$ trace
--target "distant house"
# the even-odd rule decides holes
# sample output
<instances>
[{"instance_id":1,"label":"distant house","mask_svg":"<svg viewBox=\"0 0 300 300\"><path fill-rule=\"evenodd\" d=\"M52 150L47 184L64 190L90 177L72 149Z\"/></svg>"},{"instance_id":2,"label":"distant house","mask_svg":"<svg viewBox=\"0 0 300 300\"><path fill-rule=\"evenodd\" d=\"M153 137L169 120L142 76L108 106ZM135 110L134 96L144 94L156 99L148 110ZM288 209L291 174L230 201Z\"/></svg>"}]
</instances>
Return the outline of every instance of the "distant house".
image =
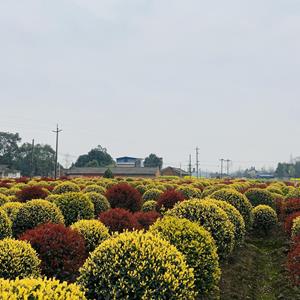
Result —
<instances>
[{"instance_id":1,"label":"distant house","mask_svg":"<svg viewBox=\"0 0 300 300\"><path fill-rule=\"evenodd\" d=\"M7 166L9 165L0 165L0 178L20 178L21 176L21 172L17 170L11 169Z\"/></svg>"},{"instance_id":2,"label":"distant house","mask_svg":"<svg viewBox=\"0 0 300 300\"><path fill-rule=\"evenodd\" d=\"M142 167L142 160L141 158L137 158L125 156L124 157L120 157L116 159L117 165L117 167Z\"/></svg>"},{"instance_id":3,"label":"distant house","mask_svg":"<svg viewBox=\"0 0 300 300\"><path fill-rule=\"evenodd\" d=\"M142 167L138 167L128 166L130 167L122 166L118 166L116 167L111 167L110 169L115 177L132 177L153 178L159 176L160 176L160 172L158 168ZM83 167L81 168L74 167L68 170L65 170L65 175L69 177L69 178L82 177L102 177L107 169L106 167L94 168Z\"/></svg>"},{"instance_id":4,"label":"distant house","mask_svg":"<svg viewBox=\"0 0 300 300\"><path fill-rule=\"evenodd\" d=\"M164 176L176 176L180 177L189 176L189 173L179 168L172 167L168 166L170 167L167 167L161 170L161 175Z\"/></svg>"}]
</instances>

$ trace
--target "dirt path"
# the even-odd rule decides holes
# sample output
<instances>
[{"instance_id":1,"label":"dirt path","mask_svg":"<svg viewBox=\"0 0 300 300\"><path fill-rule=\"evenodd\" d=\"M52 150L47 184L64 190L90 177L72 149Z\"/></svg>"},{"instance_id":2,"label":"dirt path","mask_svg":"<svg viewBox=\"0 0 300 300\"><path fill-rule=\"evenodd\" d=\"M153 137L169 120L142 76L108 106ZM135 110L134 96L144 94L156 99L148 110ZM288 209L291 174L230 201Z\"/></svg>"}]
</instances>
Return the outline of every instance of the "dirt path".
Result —
<instances>
[{"instance_id":1,"label":"dirt path","mask_svg":"<svg viewBox=\"0 0 300 300\"><path fill-rule=\"evenodd\" d=\"M278 231L268 238L262 238L248 237L244 247L236 251L232 257L222 267L223 274L220 287L222 300L244 299L267 300L279 299L286 300L300 300L300 288L296 288L291 285L287 276L284 266L287 254L288 244L287 239L279 228Z\"/></svg>"}]
</instances>

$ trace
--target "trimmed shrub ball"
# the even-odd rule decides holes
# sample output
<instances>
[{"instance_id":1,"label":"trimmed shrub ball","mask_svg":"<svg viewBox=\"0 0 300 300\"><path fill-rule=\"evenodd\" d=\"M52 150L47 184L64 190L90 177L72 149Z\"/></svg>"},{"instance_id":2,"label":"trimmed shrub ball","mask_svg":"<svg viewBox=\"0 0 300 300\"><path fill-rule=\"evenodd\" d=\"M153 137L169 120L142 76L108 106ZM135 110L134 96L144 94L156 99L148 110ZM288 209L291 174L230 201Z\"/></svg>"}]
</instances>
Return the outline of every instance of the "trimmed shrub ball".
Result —
<instances>
[{"instance_id":1,"label":"trimmed shrub ball","mask_svg":"<svg viewBox=\"0 0 300 300\"><path fill-rule=\"evenodd\" d=\"M239 211L232 205L225 201L217 200L213 199L209 199L209 202L210 201L218 206L225 211L229 219L234 226L234 230L235 242L236 246L241 245L244 241L245 236L246 232L244 219L243 218Z\"/></svg>"},{"instance_id":2,"label":"trimmed shrub ball","mask_svg":"<svg viewBox=\"0 0 300 300\"><path fill-rule=\"evenodd\" d=\"M60 210L56 205L45 200L32 200L23 204L23 205L19 210L13 222L13 233L16 237L25 232L26 230L34 228L41 224L52 222L51 223L64 224L64 218Z\"/></svg>"},{"instance_id":3,"label":"trimmed shrub ball","mask_svg":"<svg viewBox=\"0 0 300 300\"><path fill-rule=\"evenodd\" d=\"M71 229L78 231L82 236L84 238L87 251L90 252L94 251L96 247L102 243L102 242L110 237L108 228L98 220L81 220L71 225Z\"/></svg>"},{"instance_id":4,"label":"trimmed shrub ball","mask_svg":"<svg viewBox=\"0 0 300 300\"><path fill-rule=\"evenodd\" d=\"M253 228L255 231L264 232L266 235L278 222L277 215L274 209L267 205L257 205L253 210Z\"/></svg>"},{"instance_id":5,"label":"trimmed shrub ball","mask_svg":"<svg viewBox=\"0 0 300 300\"><path fill-rule=\"evenodd\" d=\"M104 195L106 193L106 189L103 187L96 184L92 184L94 185L90 185L86 187L83 191L84 193L88 193L93 192Z\"/></svg>"},{"instance_id":6,"label":"trimmed shrub ball","mask_svg":"<svg viewBox=\"0 0 300 300\"><path fill-rule=\"evenodd\" d=\"M0 266L1 264L0 273L0 278L9 279L23 278L30 277L36 277L40 276L40 266L41 262L37 255L36 251L32 248L30 244L24 241L20 241L12 239L5 239L0 241Z\"/></svg>"},{"instance_id":7,"label":"trimmed shrub ball","mask_svg":"<svg viewBox=\"0 0 300 300\"><path fill-rule=\"evenodd\" d=\"M160 196L163 192L162 190L154 188L147 190L143 195L142 197L143 201L152 200L158 200Z\"/></svg>"},{"instance_id":8,"label":"trimmed shrub ball","mask_svg":"<svg viewBox=\"0 0 300 300\"><path fill-rule=\"evenodd\" d=\"M202 193L199 189L189 186L182 185L184 186L179 186L176 190L176 191L182 193L185 199L199 198L200 200Z\"/></svg>"},{"instance_id":9,"label":"trimmed shrub ball","mask_svg":"<svg viewBox=\"0 0 300 300\"><path fill-rule=\"evenodd\" d=\"M174 206L177 202L181 202L185 199L182 193L178 191L174 190L168 190L162 194L161 195L158 200L157 203L156 209L159 211L164 211L173 208Z\"/></svg>"},{"instance_id":10,"label":"trimmed shrub ball","mask_svg":"<svg viewBox=\"0 0 300 300\"><path fill-rule=\"evenodd\" d=\"M23 205L22 203L18 202L9 202L5 204L1 207L4 210L11 221L14 222L16 216L19 210Z\"/></svg>"},{"instance_id":11,"label":"trimmed shrub ball","mask_svg":"<svg viewBox=\"0 0 300 300\"><path fill-rule=\"evenodd\" d=\"M144 212L155 211L156 209L157 202L154 200L147 200L149 201L144 202L142 206L142 211Z\"/></svg>"},{"instance_id":12,"label":"trimmed shrub ball","mask_svg":"<svg viewBox=\"0 0 300 300\"><path fill-rule=\"evenodd\" d=\"M114 208L122 208L135 212L140 210L142 205L141 194L134 188L128 184L126 183L121 183L115 185L108 189L106 193L106 197L110 203L111 207Z\"/></svg>"},{"instance_id":13,"label":"trimmed shrub ball","mask_svg":"<svg viewBox=\"0 0 300 300\"><path fill-rule=\"evenodd\" d=\"M217 191L225 189L229 189L230 187L228 185L224 184L216 184L208 186L203 190L202 195L203 198L206 197L210 196Z\"/></svg>"},{"instance_id":14,"label":"trimmed shrub ball","mask_svg":"<svg viewBox=\"0 0 300 300\"><path fill-rule=\"evenodd\" d=\"M0 239L2 239L7 238L12 236L12 223L8 216L4 210L0 208Z\"/></svg>"},{"instance_id":15,"label":"trimmed shrub ball","mask_svg":"<svg viewBox=\"0 0 300 300\"><path fill-rule=\"evenodd\" d=\"M43 274L48 277L55 277L61 280L67 280L71 281L75 279L79 269L83 264L87 256L84 239L78 232L61 224L43 224L34 229L26 231L19 239L29 241L32 246L37 252L42 262L41 266Z\"/></svg>"},{"instance_id":16,"label":"trimmed shrub ball","mask_svg":"<svg viewBox=\"0 0 300 300\"><path fill-rule=\"evenodd\" d=\"M102 212L106 211L106 210L110 209L110 204L105 196L101 194L94 192L90 192L85 194L92 202L94 205L95 216L97 216Z\"/></svg>"},{"instance_id":17,"label":"trimmed shrub ball","mask_svg":"<svg viewBox=\"0 0 300 300\"><path fill-rule=\"evenodd\" d=\"M192 270L186 264L184 256L173 246L166 241L159 238L149 233L137 232L126 232L104 242L91 254L80 271L79 283L83 288L87 289L86 296L90 299L195 299L194 276Z\"/></svg>"},{"instance_id":18,"label":"trimmed shrub ball","mask_svg":"<svg viewBox=\"0 0 300 300\"><path fill-rule=\"evenodd\" d=\"M285 218L284 227L285 231L290 235L294 220L298 217L300 216L300 211L296 211L298 212L295 212L289 215Z\"/></svg>"},{"instance_id":19,"label":"trimmed shrub ball","mask_svg":"<svg viewBox=\"0 0 300 300\"><path fill-rule=\"evenodd\" d=\"M65 220L65 224L68 226L82 219L94 219L94 205L88 197L82 193L73 192L71 193L64 193L58 198L53 201L59 208L63 215Z\"/></svg>"},{"instance_id":20,"label":"trimmed shrub ball","mask_svg":"<svg viewBox=\"0 0 300 300\"><path fill-rule=\"evenodd\" d=\"M20 202L26 202L35 199L45 199L49 194L49 192L47 190L40 186L29 186L24 188L19 192L18 192L16 196Z\"/></svg>"},{"instance_id":21,"label":"trimmed shrub ball","mask_svg":"<svg viewBox=\"0 0 300 300\"><path fill-rule=\"evenodd\" d=\"M166 215L173 216L181 218L185 218L191 221L196 222L201 225L210 232L216 243L218 250L218 254L220 258L226 258L232 251L234 247L234 227L224 210L220 208L215 204L212 203L208 200L204 200L193 199L189 200L186 200L182 202L175 205L174 208L166 212Z\"/></svg>"},{"instance_id":22,"label":"trimmed shrub ball","mask_svg":"<svg viewBox=\"0 0 300 300\"><path fill-rule=\"evenodd\" d=\"M99 220L107 227L108 227L110 232L122 232L125 230L129 230L140 229L140 225L137 221L134 215L134 214L127 210L120 208L114 208L100 214L99 216Z\"/></svg>"},{"instance_id":23,"label":"trimmed shrub ball","mask_svg":"<svg viewBox=\"0 0 300 300\"><path fill-rule=\"evenodd\" d=\"M253 208L250 202L246 197L246 196L232 189L222 189L215 192L211 195L211 199L212 198L225 201L232 205L240 212L244 219L246 228L247 229L251 228L253 220L252 210Z\"/></svg>"},{"instance_id":24,"label":"trimmed shrub ball","mask_svg":"<svg viewBox=\"0 0 300 300\"><path fill-rule=\"evenodd\" d=\"M195 284L200 295L203 296L217 287L220 279L221 273L218 260L217 249L215 242L208 231L207 231L201 226L194 222L192 222L186 219L181 219L174 217L165 217L158 220L155 224L150 227L150 232L166 240L176 247L185 257L189 266L194 269L195 280Z\"/></svg>"},{"instance_id":25,"label":"trimmed shrub ball","mask_svg":"<svg viewBox=\"0 0 300 300\"><path fill-rule=\"evenodd\" d=\"M267 205L275 209L275 202L272 193L265 189L253 188L246 191L245 195L254 207L262 204L263 205Z\"/></svg>"},{"instance_id":26,"label":"trimmed shrub ball","mask_svg":"<svg viewBox=\"0 0 300 300\"><path fill-rule=\"evenodd\" d=\"M134 213L134 218L135 218L142 229L148 230L150 225L154 224L157 219L161 217L162 216L158 213L154 211L150 211L152 212L138 212Z\"/></svg>"},{"instance_id":27,"label":"trimmed shrub ball","mask_svg":"<svg viewBox=\"0 0 300 300\"><path fill-rule=\"evenodd\" d=\"M72 182L64 182L56 186L53 190L53 194L61 194L73 192L80 192L81 189L80 188L78 185Z\"/></svg>"},{"instance_id":28,"label":"trimmed shrub ball","mask_svg":"<svg viewBox=\"0 0 300 300\"><path fill-rule=\"evenodd\" d=\"M6 294L4 299L25 299L40 300L44 299L67 300L85 300L86 298L80 287L74 284L67 284L67 282L62 282L62 283L57 280L53 279L40 278L36 279L32 278L22 279L10 280L0 279L0 290L2 294Z\"/></svg>"},{"instance_id":29,"label":"trimmed shrub ball","mask_svg":"<svg viewBox=\"0 0 300 300\"><path fill-rule=\"evenodd\" d=\"M0 206L4 205L4 204L9 202L9 200L8 196L4 195L0 193Z\"/></svg>"}]
</instances>

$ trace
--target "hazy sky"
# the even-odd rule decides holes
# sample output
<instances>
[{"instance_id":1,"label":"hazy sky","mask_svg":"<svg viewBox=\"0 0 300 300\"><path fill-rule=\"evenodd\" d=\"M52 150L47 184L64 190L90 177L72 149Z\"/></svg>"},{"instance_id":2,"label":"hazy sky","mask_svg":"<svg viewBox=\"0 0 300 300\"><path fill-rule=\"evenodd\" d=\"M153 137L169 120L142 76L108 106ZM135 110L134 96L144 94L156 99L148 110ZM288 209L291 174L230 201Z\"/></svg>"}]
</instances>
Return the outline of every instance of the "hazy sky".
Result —
<instances>
[{"instance_id":1,"label":"hazy sky","mask_svg":"<svg viewBox=\"0 0 300 300\"><path fill-rule=\"evenodd\" d=\"M0 131L20 132L24 142L35 138L36 142L55 145L55 135L51 132L58 122L62 129L60 149L60 160L63 164L67 153L72 159L99 144L106 147L113 157L126 155L144 157L152 152L162 155L167 165L186 166L189 153L193 153L196 146L200 146L200 162L202 169L217 170L220 157L232 159L234 168L252 166L272 166L278 161L287 161L291 155L300 156L300 1L296 0L217 0L75 0L27 1L0 0Z\"/></svg>"}]
</instances>

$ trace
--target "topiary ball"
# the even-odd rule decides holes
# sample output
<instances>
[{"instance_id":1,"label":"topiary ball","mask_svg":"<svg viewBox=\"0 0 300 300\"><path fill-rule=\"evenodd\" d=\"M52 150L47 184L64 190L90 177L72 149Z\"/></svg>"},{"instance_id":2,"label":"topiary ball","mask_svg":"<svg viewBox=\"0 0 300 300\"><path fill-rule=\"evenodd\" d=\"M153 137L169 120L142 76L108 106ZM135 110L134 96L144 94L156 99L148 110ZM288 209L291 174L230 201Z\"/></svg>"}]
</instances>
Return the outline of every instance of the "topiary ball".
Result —
<instances>
[{"instance_id":1,"label":"topiary ball","mask_svg":"<svg viewBox=\"0 0 300 300\"><path fill-rule=\"evenodd\" d=\"M84 193L88 193L93 192L104 195L106 193L106 189L103 187L96 184L92 184L94 185L88 185L83 191Z\"/></svg>"},{"instance_id":2,"label":"topiary ball","mask_svg":"<svg viewBox=\"0 0 300 300\"><path fill-rule=\"evenodd\" d=\"M0 208L0 239L2 239L7 238L12 236L12 223L8 216L4 210Z\"/></svg>"},{"instance_id":3,"label":"topiary ball","mask_svg":"<svg viewBox=\"0 0 300 300\"><path fill-rule=\"evenodd\" d=\"M13 222L13 235L18 236L27 230L37 227L38 225L51 222L51 223L64 224L64 218L60 210L56 205L45 200L32 200L22 205L17 213Z\"/></svg>"},{"instance_id":4,"label":"topiary ball","mask_svg":"<svg viewBox=\"0 0 300 300\"><path fill-rule=\"evenodd\" d=\"M109 228L110 233L117 232L122 232L125 230L129 230L140 229L140 225L134 215L134 214L127 210L120 208L115 208L102 213L99 215L99 219L105 226Z\"/></svg>"},{"instance_id":5,"label":"topiary ball","mask_svg":"<svg viewBox=\"0 0 300 300\"><path fill-rule=\"evenodd\" d=\"M74 284L69 284L66 282L59 282L58 280L52 279L40 278L36 279L32 278L20 279L17 278L16 280L10 280L0 279L0 290L2 295L6 295L4 299L29 299L36 300L40 299L71 300L85 300L86 298L83 292L78 285Z\"/></svg>"},{"instance_id":6,"label":"topiary ball","mask_svg":"<svg viewBox=\"0 0 300 300\"><path fill-rule=\"evenodd\" d=\"M207 199L218 206L225 211L229 219L234 226L235 245L237 246L242 244L244 241L245 236L246 232L245 223L243 218L239 211L232 205L225 201L218 200L212 199Z\"/></svg>"},{"instance_id":7,"label":"topiary ball","mask_svg":"<svg viewBox=\"0 0 300 300\"><path fill-rule=\"evenodd\" d=\"M43 274L49 277L55 277L58 279L71 281L75 280L77 274L79 269L83 264L87 256L84 239L78 232L61 224L43 224L31 230L26 231L19 239L29 241L32 246L37 252L42 262L41 267Z\"/></svg>"},{"instance_id":8,"label":"topiary ball","mask_svg":"<svg viewBox=\"0 0 300 300\"><path fill-rule=\"evenodd\" d=\"M273 210L270 206L264 205L257 205L253 210L253 228L255 231L262 232L266 234L268 234L273 227L278 223L278 220L277 215L274 209Z\"/></svg>"},{"instance_id":9,"label":"topiary ball","mask_svg":"<svg viewBox=\"0 0 300 300\"><path fill-rule=\"evenodd\" d=\"M161 194L157 202L157 204L156 209L159 211L165 211L169 209L173 208L176 203L181 202L185 199L183 194L181 192L174 190L168 190Z\"/></svg>"},{"instance_id":10,"label":"topiary ball","mask_svg":"<svg viewBox=\"0 0 300 300\"><path fill-rule=\"evenodd\" d=\"M142 197L143 201L154 200L158 200L160 196L163 192L162 190L154 188L147 190L143 195Z\"/></svg>"},{"instance_id":11,"label":"topiary ball","mask_svg":"<svg viewBox=\"0 0 300 300\"><path fill-rule=\"evenodd\" d=\"M195 299L194 284L194 276L192 270L187 267L184 256L173 246L167 242L149 233L137 232L126 232L103 242L90 256L80 270L80 276L77 282L87 290L86 296L90 299Z\"/></svg>"},{"instance_id":12,"label":"topiary ball","mask_svg":"<svg viewBox=\"0 0 300 300\"><path fill-rule=\"evenodd\" d=\"M216 191L211 195L211 199L212 198L225 201L232 205L240 212L244 219L246 228L247 229L251 228L253 220L252 210L253 208L250 202L246 197L246 196L241 193L240 193L235 190L227 188Z\"/></svg>"},{"instance_id":13,"label":"topiary ball","mask_svg":"<svg viewBox=\"0 0 300 300\"><path fill-rule=\"evenodd\" d=\"M158 212L154 211L144 212L140 211L142 212L138 212L134 213L134 217L140 226L138 227L145 230L148 230L150 226L150 225L154 224L157 219L161 217L161 216Z\"/></svg>"},{"instance_id":14,"label":"topiary ball","mask_svg":"<svg viewBox=\"0 0 300 300\"><path fill-rule=\"evenodd\" d=\"M144 202L142 206L142 211L144 212L155 211L156 209L157 202L154 200L147 200L149 201Z\"/></svg>"},{"instance_id":15,"label":"topiary ball","mask_svg":"<svg viewBox=\"0 0 300 300\"><path fill-rule=\"evenodd\" d=\"M68 226L82 219L90 219L94 218L94 205L90 199L82 193L72 192L70 193L66 193L62 194L59 198L52 200L58 206L61 211L63 215L65 220L65 224Z\"/></svg>"},{"instance_id":16,"label":"topiary ball","mask_svg":"<svg viewBox=\"0 0 300 300\"><path fill-rule=\"evenodd\" d=\"M134 188L128 184L126 183L121 183L115 185L108 189L105 195L108 200L109 201L112 208L121 208L129 210L133 212L138 211L141 209L142 203L141 196L139 192Z\"/></svg>"},{"instance_id":17,"label":"topiary ball","mask_svg":"<svg viewBox=\"0 0 300 300\"><path fill-rule=\"evenodd\" d=\"M165 217L158 220L155 224L150 227L150 232L166 240L176 247L181 253L185 255L188 265L194 269L195 283L200 295L202 296L213 290L218 284L220 279L221 273L218 260L217 249L215 242L208 231L194 222L192 222L186 219L181 219L174 217Z\"/></svg>"},{"instance_id":18,"label":"topiary ball","mask_svg":"<svg viewBox=\"0 0 300 300\"><path fill-rule=\"evenodd\" d=\"M0 193L0 206L4 205L4 204L9 202L9 200L8 196L4 195Z\"/></svg>"},{"instance_id":19,"label":"topiary ball","mask_svg":"<svg viewBox=\"0 0 300 300\"><path fill-rule=\"evenodd\" d=\"M245 195L254 207L262 204L263 205L267 205L275 209L275 203L274 198L271 192L265 189L253 188L250 189L246 191Z\"/></svg>"},{"instance_id":20,"label":"topiary ball","mask_svg":"<svg viewBox=\"0 0 300 300\"><path fill-rule=\"evenodd\" d=\"M177 188L176 191L180 192L184 197L186 199L198 198L200 199L202 195L202 192L198 189L190 186L184 185Z\"/></svg>"},{"instance_id":21,"label":"topiary ball","mask_svg":"<svg viewBox=\"0 0 300 300\"><path fill-rule=\"evenodd\" d=\"M30 244L26 242L10 239L5 239L0 241L0 277L6 279L11 279L31 277L36 277L40 275L40 271L39 267L41 262L38 257L37 254Z\"/></svg>"},{"instance_id":22,"label":"topiary ball","mask_svg":"<svg viewBox=\"0 0 300 300\"><path fill-rule=\"evenodd\" d=\"M81 189L80 188L78 185L72 182L64 182L56 186L53 190L53 194L61 194L73 192L80 192Z\"/></svg>"},{"instance_id":23,"label":"topiary ball","mask_svg":"<svg viewBox=\"0 0 300 300\"><path fill-rule=\"evenodd\" d=\"M299 235L300 233L300 217L296 217L293 221L291 230L291 234L293 238Z\"/></svg>"},{"instance_id":24,"label":"topiary ball","mask_svg":"<svg viewBox=\"0 0 300 300\"><path fill-rule=\"evenodd\" d=\"M84 238L87 251L90 252L94 251L96 247L102 243L102 242L110 237L109 232L107 228L104 224L97 220L80 220L72 225L71 227L73 230L77 230L82 236Z\"/></svg>"},{"instance_id":25,"label":"topiary ball","mask_svg":"<svg viewBox=\"0 0 300 300\"><path fill-rule=\"evenodd\" d=\"M22 203L18 202L9 202L5 204L1 207L4 210L11 221L14 222L16 216L19 210L23 205Z\"/></svg>"},{"instance_id":26,"label":"topiary ball","mask_svg":"<svg viewBox=\"0 0 300 300\"><path fill-rule=\"evenodd\" d=\"M220 208L215 204L212 203L208 200L190 199L192 200L186 200L182 202L175 205L174 208L166 212L166 215L183 218L196 222L201 225L210 232L216 243L218 250L218 254L220 258L224 258L228 256L232 251L234 247L234 227L224 210Z\"/></svg>"},{"instance_id":27,"label":"topiary ball","mask_svg":"<svg viewBox=\"0 0 300 300\"><path fill-rule=\"evenodd\" d=\"M90 192L85 194L92 202L94 205L95 216L99 216L100 213L106 211L111 208L110 205L110 204L105 196L101 194L94 192Z\"/></svg>"},{"instance_id":28,"label":"topiary ball","mask_svg":"<svg viewBox=\"0 0 300 300\"><path fill-rule=\"evenodd\" d=\"M30 200L37 199L44 199L49 195L49 191L44 188L40 186L25 186L21 191L17 193L17 197L20 202L26 202Z\"/></svg>"}]
</instances>

